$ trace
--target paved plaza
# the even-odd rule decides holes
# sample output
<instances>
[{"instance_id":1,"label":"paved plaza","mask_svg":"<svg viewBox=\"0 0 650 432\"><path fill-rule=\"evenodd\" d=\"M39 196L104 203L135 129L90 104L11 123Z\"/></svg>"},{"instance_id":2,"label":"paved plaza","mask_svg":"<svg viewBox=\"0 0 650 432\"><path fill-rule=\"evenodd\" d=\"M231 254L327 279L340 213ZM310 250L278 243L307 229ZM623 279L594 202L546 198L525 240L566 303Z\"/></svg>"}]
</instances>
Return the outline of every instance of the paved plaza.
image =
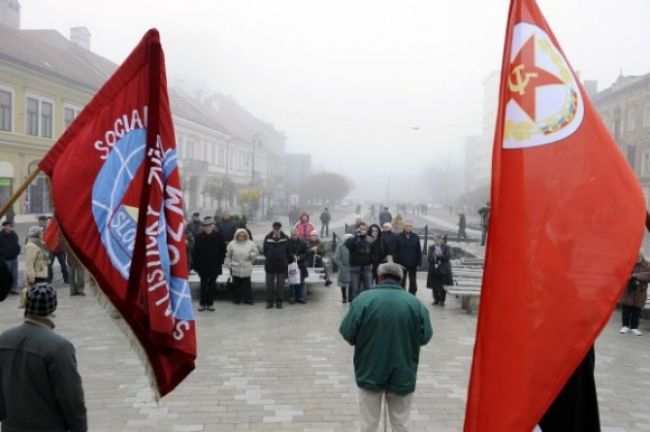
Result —
<instances>
[{"instance_id":1,"label":"paved plaza","mask_svg":"<svg viewBox=\"0 0 650 432\"><path fill-rule=\"evenodd\" d=\"M80 371L83 377L91 432L138 431L229 431L252 430L331 432L356 430L358 413L352 365L352 348L338 335L338 326L348 306L340 304L340 291L333 286L313 288L308 305L286 305L283 310L265 310L262 300L253 306L234 306L222 294L216 305L217 311L197 313L199 355L196 369L178 389L157 404L152 398L142 365L111 318L92 296L68 298L67 288L60 290L60 305L56 315L57 331L71 339L76 346ZM461 431L476 320L476 316L463 313L453 297L444 309L430 305L430 290L420 288L418 296L430 310L434 333L431 342L422 350L412 418L412 431ZM650 322L642 320L641 329L648 334L641 337L618 335L618 310L597 343L597 378L603 431L626 432L650 430ZM22 311L16 308L17 298L11 297L0 305L0 329L20 323Z\"/></svg>"}]
</instances>

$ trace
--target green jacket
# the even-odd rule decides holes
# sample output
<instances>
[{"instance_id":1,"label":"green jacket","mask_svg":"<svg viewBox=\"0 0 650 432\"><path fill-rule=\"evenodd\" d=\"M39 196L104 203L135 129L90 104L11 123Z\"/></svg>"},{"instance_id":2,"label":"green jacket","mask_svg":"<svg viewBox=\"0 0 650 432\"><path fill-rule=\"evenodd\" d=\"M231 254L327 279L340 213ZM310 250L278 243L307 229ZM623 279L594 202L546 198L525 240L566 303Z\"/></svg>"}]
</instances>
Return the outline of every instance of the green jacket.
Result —
<instances>
[{"instance_id":1,"label":"green jacket","mask_svg":"<svg viewBox=\"0 0 650 432\"><path fill-rule=\"evenodd\" d=\"M370 290L363 292L353 301L347 314L343 320L339 330L344 339L355 346L354 361L356 382L359 387L373 391L388 390L399 395L411 394L415 389L420 347L428 343L433 334L428 311L420 301L397 284L380 284Z\"/></svg>"}]
</instances>

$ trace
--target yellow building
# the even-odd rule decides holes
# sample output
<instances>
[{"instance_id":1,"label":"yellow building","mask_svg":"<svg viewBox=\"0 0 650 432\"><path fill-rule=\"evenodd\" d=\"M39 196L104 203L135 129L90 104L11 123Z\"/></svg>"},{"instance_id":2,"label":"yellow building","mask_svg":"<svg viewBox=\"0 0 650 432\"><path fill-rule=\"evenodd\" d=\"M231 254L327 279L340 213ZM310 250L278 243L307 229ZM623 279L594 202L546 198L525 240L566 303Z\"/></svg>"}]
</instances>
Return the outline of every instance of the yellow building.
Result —
<instances>
[{"instance_id":1,"label":"yellow building","mask_svg":"<svg viewBox=\"0 0 650 432\"><path fill-rule=\"evenodd\" d=\"M90 33L84 26L71 29L71 41L55 30L20 30L19 25L19 5L17 1L0 2L0 25L0 204L4 203L36 167L39 161L108 77L115 68L114 64L90 51ZM46 213L50 211L47 181L42 175L38 177L13 207L16 214L31 213Z\"/></svg>"}]
</instances>

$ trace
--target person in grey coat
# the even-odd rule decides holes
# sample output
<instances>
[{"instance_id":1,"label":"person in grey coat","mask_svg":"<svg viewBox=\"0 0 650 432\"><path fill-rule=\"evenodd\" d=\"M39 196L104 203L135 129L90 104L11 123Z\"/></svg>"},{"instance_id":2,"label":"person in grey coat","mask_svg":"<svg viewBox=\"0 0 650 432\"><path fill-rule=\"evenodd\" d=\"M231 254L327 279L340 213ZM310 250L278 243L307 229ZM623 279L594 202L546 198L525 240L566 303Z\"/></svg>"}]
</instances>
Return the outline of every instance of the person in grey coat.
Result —
<instances>
[{"instance_id":1,"label":"person in grey coat","mask_svg":"<svg viewBox=\"0 0 650 432\"><path fill-rule=\"evenodd\" d=\"M84 432L88 431L86 410L81 378L78 372L74 346L68 340L54 332L54 323L51 318L57 306L57 297L55 289L49 284L39 283L29 290L26 297L25 320L23 324L5 331L0 337L0 376L2 376L2 392L5 396L6 417L2 422L2 432L42 431L47 432Z\"/></svg>"},{"instance_id":2,"label":"person in grey coat","mask_svg":"<svg viewBox=\"0 0 650 432\"><path fill-rule=\"evenodd\" d=\"M342 303L347 303L348 299L352 302L353 296L350 287L351 280L350 267L350 254L345 242L354 237L352 234L345 234L342 239L342 242L337 245L333 259L338 267L338 271L337 282L341 289L342 299Z\"/></svg>"}]
</instances>

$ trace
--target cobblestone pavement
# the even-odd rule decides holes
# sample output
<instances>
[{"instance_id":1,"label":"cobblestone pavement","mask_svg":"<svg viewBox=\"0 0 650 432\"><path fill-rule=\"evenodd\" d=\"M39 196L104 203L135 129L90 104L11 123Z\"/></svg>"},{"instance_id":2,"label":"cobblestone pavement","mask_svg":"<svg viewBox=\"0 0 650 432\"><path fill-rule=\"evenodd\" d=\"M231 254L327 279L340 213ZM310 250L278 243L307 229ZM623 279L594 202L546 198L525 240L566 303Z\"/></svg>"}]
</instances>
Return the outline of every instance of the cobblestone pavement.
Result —
<instances>
[{"instance_id":1,"label":"cobblestone pavement","mask_svg":"<svg viewBox=\"0 0 650 432\"><path fill-rule=\"evenodd\" d=\"M325 432L352 431L357 427L356 387L353 380L352 349L338 335L338 325L348 307L341 305L338 288L313 288L308 305L286 305L283 310L265 310L262 301L253 306L236 306L222 298L216 305L217 311L198 313L199 354L196 371L174 392L157 404L153 401L142 367L113 321L92 296L68 298L66 289L60 289L60 306L56 317L57 331L71 339L76 346L89 412L90 430L94 432L137 431L226 431L257 430ZM454 299L449 299L446 309L430 306L430 290L420 289L417 296L429 306L434 330L433 340L422 351L417 388L414 399L412 431L461 431L476 317L462 312ZM650 323L642 320L643 337L618 335L618 311L597 343L597 376L604 432L650 431L650 348ZM16 309L16 296L0 304L0 329L21 322L21 310Z\"/></svg>"}]
</instances>

